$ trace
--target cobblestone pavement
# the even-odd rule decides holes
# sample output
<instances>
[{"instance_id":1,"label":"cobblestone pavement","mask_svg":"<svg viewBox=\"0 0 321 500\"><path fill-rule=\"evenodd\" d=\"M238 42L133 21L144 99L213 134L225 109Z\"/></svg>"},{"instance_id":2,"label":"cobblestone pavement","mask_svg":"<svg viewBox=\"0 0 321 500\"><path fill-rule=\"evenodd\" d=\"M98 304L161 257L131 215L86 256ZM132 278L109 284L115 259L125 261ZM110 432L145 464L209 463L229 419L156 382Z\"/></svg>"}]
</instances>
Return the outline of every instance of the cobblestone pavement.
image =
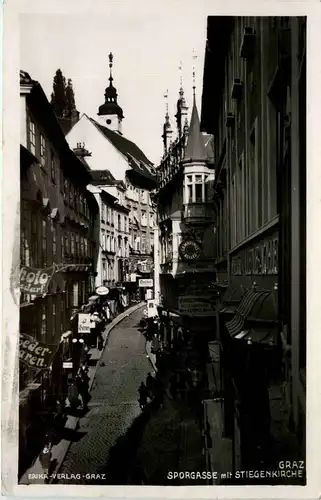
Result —
<instances>
[{"instance_id":1,"label":"cobblestone pavement","mask_svg":"<svg viewBox=\"0 0 321 500\"><path fill-rule=\"evenodd\" d=\"M72 442L55 482L61 484L122 484L121 481L126 481L126 467L130 466L131 456L139 436L139 428L143 425L144 418L137 402L137 391L141 382L145 380L148 372L152 371L151 366L145 352L145 339L137 328L138 323L142 316L143 309L139 309L124 320L111 331L108 341L99 363L91 393L88 413L79 422L79 428L74 433Z\"/></svg>"}]
</instances>

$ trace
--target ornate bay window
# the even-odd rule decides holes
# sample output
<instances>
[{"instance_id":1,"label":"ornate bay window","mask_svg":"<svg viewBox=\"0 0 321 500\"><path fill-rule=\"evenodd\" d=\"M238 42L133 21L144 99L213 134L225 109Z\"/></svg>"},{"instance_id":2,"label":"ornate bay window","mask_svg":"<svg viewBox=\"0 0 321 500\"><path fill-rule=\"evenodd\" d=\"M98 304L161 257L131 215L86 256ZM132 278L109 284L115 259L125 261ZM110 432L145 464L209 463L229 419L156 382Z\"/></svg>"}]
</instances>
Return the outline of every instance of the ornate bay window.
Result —
<instances>
[{"instance_id":1,"label":"ornate bay window","mask_svg":"<svg viewBox=\"0 0 321 500\"><path fill-rule=\"evenodd\" d=\"M211 207L208 198L208 173L192 173L184 175L184 216L185 222L202 223L207 220L209 221L212 216Z\"/></svg>"},{"instance_id":2,"label":"ornate bay window","mask_svg":"<svg viewBox=\"0 0 321 500\"><path fill-rule=\"evenodd\" d=\"M207 186L206 181L207 183L208 174L202 174L191 174L185 175L185 198L184 196L185 205L193 203L207 203Z\"/></svg>"}]
</instances>

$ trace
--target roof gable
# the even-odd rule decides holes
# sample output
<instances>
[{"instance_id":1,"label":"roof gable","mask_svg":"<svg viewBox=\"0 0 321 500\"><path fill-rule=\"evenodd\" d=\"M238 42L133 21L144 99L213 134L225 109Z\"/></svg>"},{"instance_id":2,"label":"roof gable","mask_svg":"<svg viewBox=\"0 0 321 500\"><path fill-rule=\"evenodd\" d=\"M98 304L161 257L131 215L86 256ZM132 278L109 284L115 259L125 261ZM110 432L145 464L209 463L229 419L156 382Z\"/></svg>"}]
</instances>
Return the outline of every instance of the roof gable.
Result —
<instances>
[{"instance_id":1,"label":"roof gable","mask_svg":"<svg viewBox=\"0 0 321 500\"><path fill-rule=\"evenodd\" d=\"M144 176L154 180L155 177L153 163L149 160L137 145L123 136L107 128L100 124L92 118L88 117L89 119L121 154L126 157L132 169Z\"/></svg>"}]
</instances>

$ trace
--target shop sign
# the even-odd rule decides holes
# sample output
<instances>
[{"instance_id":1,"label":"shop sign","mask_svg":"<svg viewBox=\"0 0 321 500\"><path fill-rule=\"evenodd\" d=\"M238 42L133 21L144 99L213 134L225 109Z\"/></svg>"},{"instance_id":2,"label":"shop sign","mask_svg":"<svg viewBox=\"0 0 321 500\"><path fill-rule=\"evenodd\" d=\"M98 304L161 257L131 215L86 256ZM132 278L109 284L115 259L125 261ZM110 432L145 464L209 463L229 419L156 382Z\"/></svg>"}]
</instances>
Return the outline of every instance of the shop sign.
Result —
<instances>
[{"instance_id":1,"label":"shop sign","mask_svg":"<svg viewBox=\"0 0 321 500\"><path fill-rule=\"evenodd\" d=\"M139 287L153 287L153 279L139 279Z\"/></svg>"},{"instance_id":2,"label":"shop sign","mask_svg":"<svg viewBox=\"0 0 321 500\"><path fill-rule=\"evenodd\" d=\"M20 271L20 281L19 279L21 293L22 292L34 295L42 295L46 294L50 281L55 271L55 267L41 269L37 269L23 266Z\"/></svg>"},{"instance_id":3,"label":"shop sign","mask_svg":"<svg viewBox=\"0 0 321 500\"><path fill-rule=\"evenodd\" d=\"M101 296L108 295L109 291L109 288L108 288L104 286L99 286L101 287L96 288L96 294Z\"/></svg>"},{"instance_id":4,"label":"shop sign","mask_svg":"<svg viewBox=\"0 0 321 500\"><path fill-rule=\"evenodd\" d=\"M233 276L252 275L278 275L278 236L271 239L267 239L257 243L255 247L248 248L244 250L237 255L232 257L231 268Z\"/></svg>"},{"instance_id":5,"label":"shop sign","mask_svg":"<svg viewBox=\"0 0 321 500\"><path fill-rule=\"evenodd\" d=\"M178 301L179 303L179 313L181 314L193 316L214 316L215 312L216 312L215 305L210 299L211 298L201 297L197 295L186 295L184 296L180 296Z\"/></svg>"},{"instance_id":6,"label":"shop sign","mask_svg":"<svg viewBox=\"0 0 321 500\"><path fill-rule=\"evenodd\" d=\"M64 361L66 362L63 362L63 368L66 369L72 369L73 367L73 362L68 361Z\"/></svg>"},{"instance_id":7,"label":"shop sign","mask_svg":"<svg viewBox=\"0 0 321 500\"><path fill-rule=\"evenodd\" d=\"M51 346L49 347L45 344L38 341L33 337L23 333L20 333L19 344L19 359L30 367L37 369L44 369L49 367L52 357L58 346Z\"/></svg>"},{"instance_id":8,"label":"shop sign","mask_svg":"<svg viewBox=\"0 0 321 500\"><path fill-rule=\"evenodd\" d=\"M90 333L92 326L91 314L85 313L79 313L78 316L78 333Z\"/></svg>"}]
</instances>

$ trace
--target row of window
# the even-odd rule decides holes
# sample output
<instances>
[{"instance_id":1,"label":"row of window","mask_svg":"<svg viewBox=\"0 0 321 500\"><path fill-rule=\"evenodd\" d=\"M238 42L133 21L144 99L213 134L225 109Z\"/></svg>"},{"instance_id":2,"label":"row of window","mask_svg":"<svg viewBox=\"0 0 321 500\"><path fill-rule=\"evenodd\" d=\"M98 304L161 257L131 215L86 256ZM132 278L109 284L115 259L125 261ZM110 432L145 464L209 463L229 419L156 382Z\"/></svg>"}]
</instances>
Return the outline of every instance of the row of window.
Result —
<instances>
[{"instance_id":1,"label":"row of window","mask_svg":"<svg viewBox=\"0 0 321 500\"><path fill-rule=\"evenodd\" d=\"M40 163L48 175L47 168L50 163L50 171L51 181L55 184L57 184L59 180L60 190L66 204L75 209L75 211L83 215L88 218L90 217L88 202L85 195L66 178L64 178L63 171L59 165L58 159L51 147L48 147L48 142L45 136L41 132L37 130L34 122L29 116L29 150L37 157L37 138L39 135L39 157ZM59 171L59 178L58 177L58 169Z\"/></svg>"},{"instance_id":2,"label":"row of window","mask_svg":"<svg viewBox=\"0 0 321 500\"><path fill-rule=\"evenodd\" d=\"M126 197L131 200L136 201L140 201L141 204L147 204L151 205L151 200L149 194L150 193L146 190L139 189L133 186L128 182L127 183L127 188Z\"/></svg>"},{"instance_id":3,"label":"row of window","mask_svg":"<svg viewBox=\"0 0 321 500\"><path fill-rule=\"evenodd\" d=\"M225 62L225 91L221 97L221 107L219 119L215 127L218 131L215 136L216 158L220 158L226 140L227 162L231 180L227 188L229 197L230 231L228 245L233 248L273 219L277 214L277 169L286 151L286 117L289 113L290 91L284 74L281 79L277 65L278 47L273 40L271 19L238 18L231 39L231 47ZM257 22L257 36L264 48L263 52L257 51L250 62L246 62L240 55L239 48L246 23ZM234 77L240 77L242 84L242 97L231 99L231 90ZM231 113L236 119L227 126L227 113Z\"/></svg>"},{"instance_id":4,"label":"row of window","mask_svg":"<svg viewBox=\"0 0 321 500\"><path fill-rule=\"evenodd\" d=\"M64 183L63 194L65 204L66 204L75 209L75 211L88 218L90 217L90 214L88 202L86 196L78 189L69 182L68 179L64 179Z\"/></svg>"},{"instance_id":5,"label":"row of window","mask_svg":"<svg viewBox=\"0 0 321 500\"><path fill-rule=\"evenodd\" d=\"M113 252L117 253L118 256L128 256L129 252L129 243L127 238L123 238L120 236L117 238L111 235L107 234L103 233L101 233L101 246L104 251Z\"/></svg>"},{"instance_id":6,"label":"row of window","mask_svg":"<svg viewBox=\"0 0 321 500\"><path fill-rule=\"evenodd\" d=\"M152 239L151 238L149 243L145 235L139 236L135 234L133 235L132 236L132 246L135 251L140 251L143 253L149 253L151 250L154 243Z\"/></svg>"},{"instance_id":7,"label":"row of window","mask_svg":"<svg viewBox=\"0 0 321 500\"><path fill-rule=\"evenodd\" d=\"M28 116L28 131L29 149L33 155L38 156L39 153L39 159L41 166L46 170L50 163L50 173L52 182L55 183L57 182L57 177L58 163L57 158L52 148L48 146L47 140L45 136L38 130L33 120ZM63 182L61 182L61 190L63 185ZM60 181L61 179L61 173L60 171Z\"/></svg>"},{"instance_id":8,"label":"row of window","mask_svg":"<svg viewBox=\"0 0 321 500\"><path fill-rule=\"evenodd\" d=\"M128 217L125 215L121 214L117 214L117 212L112 210L113 209L104 204L102 204L102 209L101 218L102 222L109 224L114 224L116 229L120 231L127 232L129 231L129 224Z\"/></svg>"},{"instance_id":9,"label":"row of window","mask_svg":"<svg viewBox=\"0 0 321 500\"><path fill-rule=\"evenodd\" d=\"M53 220L46 217L40 217L37 213L24 212L21 233L21 264L27 266L35 267L48 266L55 262L61 262L68 254L81 259L92 258L92 246L87 237L72 231L64 230L57 224Z\"/></svg>"},{"instance_id":10,"label":"row of window","mask_svg":"<svg viewBox=\"0 0 321 500\"><path fill-rule=\"evenodd\" d=\"M153 229L155 222L155 214L150 212L142 211L139 212L135 207L132 211L132 215L130 215L130 219L135 221L136 218L139 222L140 220L141 225L145 227L148 226Z\"/></svg>"},{"instance_id":11,"label":"row of window","mask_svg":"<svg viewBox=\"0 0 321 500\"><path fill-rule=\"evenodd\" d=\"M203 174L194 174L190 175L185 175L185 189L184 202L185 204L196 203L204 203L209 201L209 185L207 181L209 175Z\"/></svg>"}]
</instances>

